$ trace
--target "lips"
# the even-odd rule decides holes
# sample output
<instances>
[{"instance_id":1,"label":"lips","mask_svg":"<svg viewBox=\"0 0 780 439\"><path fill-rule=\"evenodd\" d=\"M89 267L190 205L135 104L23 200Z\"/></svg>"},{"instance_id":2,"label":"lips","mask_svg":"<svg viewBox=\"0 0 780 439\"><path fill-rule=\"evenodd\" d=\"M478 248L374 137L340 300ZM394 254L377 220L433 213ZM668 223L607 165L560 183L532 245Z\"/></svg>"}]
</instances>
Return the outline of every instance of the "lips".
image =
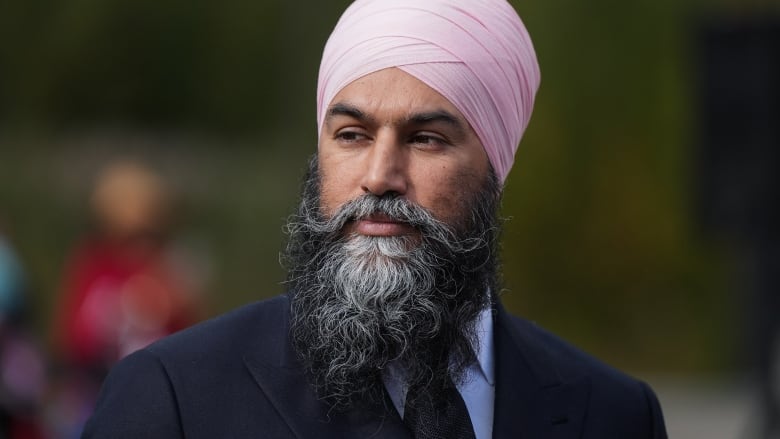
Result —
<instances>
[{"instance_id":1,"label":"lips","mask_svg":"<svg viewBox=\"0 0 780 439\"><path fill-rule=\"evenodd\" d=\"M358 234L369 236L400 236L414 233L415 229L407 223L393 219L385 214L379 213L375 213L362 218L355 221L354 226L354 232Z\"/></svg>"}]
</instances>

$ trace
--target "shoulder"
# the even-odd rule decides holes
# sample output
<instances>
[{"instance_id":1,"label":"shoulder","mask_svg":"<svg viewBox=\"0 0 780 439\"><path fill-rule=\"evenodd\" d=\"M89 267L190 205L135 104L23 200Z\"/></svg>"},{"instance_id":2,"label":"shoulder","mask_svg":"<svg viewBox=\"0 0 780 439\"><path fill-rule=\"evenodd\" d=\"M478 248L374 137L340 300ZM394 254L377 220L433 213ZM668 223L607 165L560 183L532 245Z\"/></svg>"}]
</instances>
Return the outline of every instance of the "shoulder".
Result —
<instances>
[{"instance_id":1,"label":"shoulder","mask_svg":"<svg viewBox=\"0 0 780 439\"><path fill-rule=\"evenodd\" d=\"M278 344L280 338L284 338L288 326L289 312L289 304L287 296L281 295L270 299L246 305L173 334L147 347L146 350L162 358L186 356L195 357L207 354L211 356L259 347L270 347Z\"/></svg>"},{"instance_id":2,"label":"shoulder","mask_svg":"<svg viewBox=\"0 0 780 439\"><path fill-rule=\"evenodd\" d=\"M273 408L260 389L246 363L247 355L274 363L283 355L287 340L288 302L286 296L279 297L247 305L169 336L124 358L112 369L103 386L95 411L86 427L84 437L149 438L202 437L246 437L235 430L254 426L260 431L284 431L284 424L275 421Z\"/></svg>"},{"instance_id":3,"label":"shoulder","mask_svg":"<svg viewBox=\"0 0 780 439\"><path fill-rule=\"evenodd\" d=\"M206 383L218 380L224 383L226 375L235 378L245 375L245 357L250 356L261 361L275 363L288 355L288 323L289 317L288 300L286 296L278 296L270 299L246 305L166 337L143 349L144 353L156 358L170 376L175 387L184 386L202 388Z\"/></svg>"},{"instance_id":4,"label":"shoulder","mask_svg":"<svg viewBox=\"0 0 780 439\"><path fill-rule=\"evenodd\" d=\"M535 373L546 376L552 380L551 373L558 379L564 381L576 380L584 376L601 377L617 383L635 381L633 378L576 347L553 333L532 322L502 311L500 314L498 331L503 331L503 336L510 339L512 344L518 347L521 354Z\"/></svg>"},{"instance_id":5,"label":"shoulder","mask_svg":"<svg viewBox=\"0 0 780 439\"><path fill-rule=\"evenodd\" d=\"M662 412L656 396L653 391L646 383L623 372L594 357L534 323L501 311L498 318L499 324L497 336L506 338L502 344L516 350L510 354L512 360L522 362L540 384L552 387L571 388L579 387L588 389L580 393L587 401L587 419L585 423L591 431L636 431L636 437L666 438ZM506 360L507 353L497 352L498 357L504 355Z\"/></svg>"}]
</instances>

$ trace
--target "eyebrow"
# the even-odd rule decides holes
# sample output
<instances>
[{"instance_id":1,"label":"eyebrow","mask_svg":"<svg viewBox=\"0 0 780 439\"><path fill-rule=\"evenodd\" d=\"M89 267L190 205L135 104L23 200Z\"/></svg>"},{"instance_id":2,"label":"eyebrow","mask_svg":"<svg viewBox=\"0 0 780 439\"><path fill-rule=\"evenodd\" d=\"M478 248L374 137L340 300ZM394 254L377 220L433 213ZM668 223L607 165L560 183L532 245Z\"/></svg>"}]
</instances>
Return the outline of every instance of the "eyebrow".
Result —
<instances>
[{"instance_id":1,"label":"eyebrow","mask_svg":"<svg viewBox=\"0 0 780 439\"><path fill-rule=\"evenodd\" d=\"M418 125L422 125L431 123L442 122L457 130L460 135L466 131L460 119L448 111L442 110L436 110L436 111L417 113L410 116L406 122Z\"/></svg>"},{"instance_id":2,"label":"eyebrow","mask_svg":"<svg viewBox=\"0 0 780 439\"><path fill-rule=\"evenodd\" d=\"M374 118L366 114L356 106L349 104L340 102L331 106L328 110L325 122L327 124L330 119L337 116L347 116L363 122L375 122Z\"/></svg>"},{"instance_id":3,"label":"eyebrow","mask_svg":"<svg viewBox=\"0 0 780 439\"><path fill-rule=\"evenodd\" d=\"M432 111L416 113L411 115L401 122L407 124L422 125L439 122L444 123L457 130L457 133L462 135L466 130L460 118L445 110L436 110ZM351 104L340 102L332 105L328 110L325 122L327 124L332 117L341 116L347 116L362 122L375 123L376 119L362 111L360 108Z\"/></svg>"}]
</instances>

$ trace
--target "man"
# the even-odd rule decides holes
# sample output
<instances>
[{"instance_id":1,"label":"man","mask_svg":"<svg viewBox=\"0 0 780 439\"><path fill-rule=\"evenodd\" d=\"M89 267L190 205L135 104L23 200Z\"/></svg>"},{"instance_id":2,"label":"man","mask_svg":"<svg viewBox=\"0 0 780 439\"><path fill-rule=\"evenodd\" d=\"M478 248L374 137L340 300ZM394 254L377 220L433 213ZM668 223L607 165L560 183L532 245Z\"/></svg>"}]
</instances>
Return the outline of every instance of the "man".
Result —
<instances>
[{"instance_id":1,"label":"man","mask_svg":"<svg viewBox=\"0 0 780 439\"><path fill-rule=\"evenodd\" d=\"M318 83L319 148L311 163L298 212L290 220L286 262L289 269L288 294L243 308L180 333L129 356L111 373L84 437L206 438L223 437L315 438L666 438L659 404L649 387L598 362L524 320L509 316L500 306L496 254L498 200L521 136L529 120L540 75L530 38L513 8L503 0L358 0L346 10L325 46Z\"/></svg>"}]
</instances>

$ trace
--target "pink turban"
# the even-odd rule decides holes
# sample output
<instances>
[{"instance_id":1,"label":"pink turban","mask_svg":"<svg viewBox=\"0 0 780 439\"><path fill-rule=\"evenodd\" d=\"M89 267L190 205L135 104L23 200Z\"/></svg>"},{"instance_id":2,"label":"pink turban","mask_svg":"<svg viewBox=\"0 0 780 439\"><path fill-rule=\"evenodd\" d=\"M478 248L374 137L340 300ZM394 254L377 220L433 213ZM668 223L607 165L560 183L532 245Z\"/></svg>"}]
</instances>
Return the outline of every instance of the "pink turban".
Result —
<instances>
[{"instance_id":1,"label":"pink turban","mask_svg":"<svg viewBox=\"0 0 780 439\"><path fill-rule=\"evenodd\" d=\"M339 91L358 78L386 68L397 67L420 80L450 101L465 117L478 136L499 179L503 183L513 164L515 152L531 115L535 94L540 81L539 69L530 37L514 9L504 0L357 0L345 11L332 33L325 47L319 71L317 98L318 129L321 134L327 107Z\"/></svg>"}]
</instances>

